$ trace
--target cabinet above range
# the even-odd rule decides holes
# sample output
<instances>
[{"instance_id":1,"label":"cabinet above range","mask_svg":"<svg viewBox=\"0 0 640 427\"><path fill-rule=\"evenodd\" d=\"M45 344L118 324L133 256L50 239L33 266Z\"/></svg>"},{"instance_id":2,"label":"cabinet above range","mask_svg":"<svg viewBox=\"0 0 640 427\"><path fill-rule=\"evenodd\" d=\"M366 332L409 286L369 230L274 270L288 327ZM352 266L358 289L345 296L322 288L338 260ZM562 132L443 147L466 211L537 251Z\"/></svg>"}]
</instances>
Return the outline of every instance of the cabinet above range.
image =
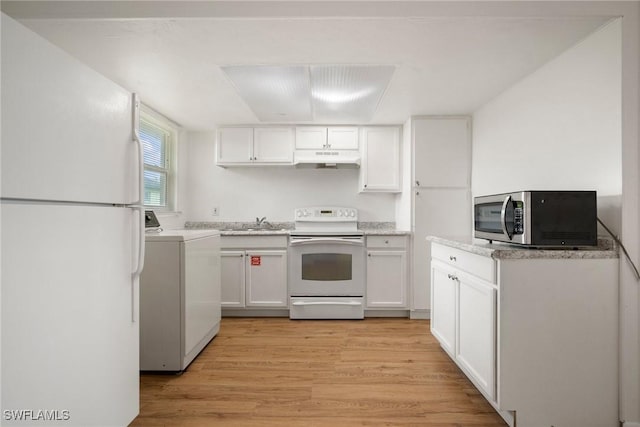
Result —
<instances>
[{"instance_id":1,"label":"cabinet above range","mask_svg":"<svg viewBox=\"0 0 640 427\"><path fill-rule=\"evenodd\" d=\"M216 165L222 167L285 166L337 168L343 167L359 169L359 192L401 192L401 164L400 160L401 126L279 126L267 127L234 126L218 128L216 146Z\"/></svg>"}]
</instances>

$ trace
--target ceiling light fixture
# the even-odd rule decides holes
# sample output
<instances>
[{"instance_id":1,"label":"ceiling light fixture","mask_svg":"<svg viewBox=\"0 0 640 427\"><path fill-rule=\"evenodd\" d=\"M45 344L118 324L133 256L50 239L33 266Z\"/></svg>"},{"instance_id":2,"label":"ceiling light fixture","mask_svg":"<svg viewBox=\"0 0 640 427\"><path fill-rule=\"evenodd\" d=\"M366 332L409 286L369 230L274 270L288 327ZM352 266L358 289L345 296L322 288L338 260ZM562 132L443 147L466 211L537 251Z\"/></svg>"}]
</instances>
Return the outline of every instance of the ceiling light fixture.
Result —
<instances>
[{"instance_id":1,"label":"ceiling light fixture","mask_svg":"<svg viewBox=\"0 0 640 427\"><path fill-rule=\"evenodd\" d=\"M309 66L227 66L222 68L240 95L261 122L283 122L284 118L289 122L360 123L367 123L371 120L395 70L395 66L341 65L313 65Z\"/></svg>"}]
</instances>

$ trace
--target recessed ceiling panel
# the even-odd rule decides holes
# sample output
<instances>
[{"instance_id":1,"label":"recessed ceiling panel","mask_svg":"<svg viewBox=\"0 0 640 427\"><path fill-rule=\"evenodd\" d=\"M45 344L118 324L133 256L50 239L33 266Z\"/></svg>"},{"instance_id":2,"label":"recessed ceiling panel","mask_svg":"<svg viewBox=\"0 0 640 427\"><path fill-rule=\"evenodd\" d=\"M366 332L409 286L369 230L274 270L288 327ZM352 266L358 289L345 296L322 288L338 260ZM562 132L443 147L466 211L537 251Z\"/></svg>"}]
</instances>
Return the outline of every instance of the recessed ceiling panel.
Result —
<instances>
[{"instance_id":1,"label":"recessed ceiling panel","mask_svg":"<svg viewBox=\"0 0 640 427\"><path fill-rule=\"evenodd\" d=\"M285 122L312 121L311 105L309 97L310 91L308 66L244 66L225 66L221 68L227 75L239 93L261 122Z\"/></svg>"},{"instance_id":2,"label":"recessed ceiling panel","mask_svg":"<svg viewBox=\"0 0 640 427\"><path fill-rule=\"evenodd\" d=\"M331 66L310 66L311 86L311 95L315 120L320 122L347 123L367 123L371 120L395 70L395 66L355 66L351 65Z\"/></svg>"}]
</instances>

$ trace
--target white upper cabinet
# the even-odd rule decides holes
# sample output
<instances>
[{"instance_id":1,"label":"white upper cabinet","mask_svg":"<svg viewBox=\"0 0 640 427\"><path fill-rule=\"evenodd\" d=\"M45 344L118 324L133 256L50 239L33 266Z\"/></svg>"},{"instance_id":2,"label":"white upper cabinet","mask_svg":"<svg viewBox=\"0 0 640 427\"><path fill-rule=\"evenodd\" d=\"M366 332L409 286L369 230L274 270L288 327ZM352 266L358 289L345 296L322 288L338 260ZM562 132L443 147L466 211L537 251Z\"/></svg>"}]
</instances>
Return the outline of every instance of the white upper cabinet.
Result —
<instances>
[{"instance_id":1,"label":"white upper cabinet","mask_svg":"<svg viewBox=\"0 0 640 427\"><path fill-rule=\"evenodd\" d=\"M325 149L327 142L327 127L304 126L306 127L296 127L295 132L295 149Z\"/></svg>"},{"instance_id":2,"label":"white upper cabinet","mask_svg":"<svg viewBox=\"0 0 640 427\"><path fill-rule=\"evenodd\" d=\"M362 156L362 161L360 171L360 192L400 192L400 127L365 127L361 128Z\"/></svg>"},{"instance_id":3,"label":"white upper cabinet","mask_svg":"<svg viewBox=\"0 0 640 427\"><path fill-rule=\"evenodd\" d=\"M358 139L358 127L352 126L319 127L315 126L301 126L296 128L296 137L295 148L298 150L310 149L337 150L358 150L359 146Z\"/></svg>"},{"instance_id":4,"label":"white upper cabinet","mask_svg":"<svg viewBox=\"0 0 640 427\"><path fill-rule=\"evenodd\" d=\"M254 128L254 162L265 163L276 163L291 164L293 161L293 148L294 136L293 129L288 127L280 128L267 128Z\"/></svg>"},{"instance_id":5,"label":"white upper cabinet","mask_svg":"<svg viewBox=\"0 0 640 427\"><path fill-rule=\"evenodd\" d=\"M217 133L217 164L223 166L259 164L293 164L293 148L294 136L293 129L289 127L268 127L262 128L242 127L220 128Z\"/></svg>"},{"instance_id":6,"label":"white upper cabinet","mask_svg":"<svg viewBox=\"0 0 640 427\"><path fill-rule=\"evenodd\" d=\"M358 127L344 127L329 127L327 130L327 144L329 149L357 150L359 148L358 133Z\"/></svg>"},{"instance_id":7,"label":"white upper cabinet","mask_svg":"<svg viewBox=\"0 0 640 427\"><path fill-rule=\"evenodd\" d=\"M250 163L253 158L253 128L220 128L217 133L217 164L237 164Z\"/></svg>"},{"instance_id":8,"label":"white upper cabinet","mask_svg":"<svg viewBox=\"0 0 640 427\"><path fill-rule=\"evenodd\" d=\"M469 187L471 166L470 120L468 117L447 117L445 118L417 118L413 120L414 158L414 179L413 186L422 187Z\"/></svg>"}]
</instances>

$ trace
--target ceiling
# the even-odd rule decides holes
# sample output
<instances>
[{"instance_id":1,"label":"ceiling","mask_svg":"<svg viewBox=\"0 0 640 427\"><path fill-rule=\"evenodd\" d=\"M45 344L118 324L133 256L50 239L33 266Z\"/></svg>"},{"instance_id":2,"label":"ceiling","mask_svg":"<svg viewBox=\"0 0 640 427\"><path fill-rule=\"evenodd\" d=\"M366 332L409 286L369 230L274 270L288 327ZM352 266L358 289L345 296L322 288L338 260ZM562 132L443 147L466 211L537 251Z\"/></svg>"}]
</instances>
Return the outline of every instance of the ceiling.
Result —
<instances>
[{"instance_id":1,"label":"ceiling","mask_svg":"<svg viewBox=\"0 0 640 427\"><path fill-rule=\"evenodd\" d=\"M441 2L328 2L324 1L194 2L190 1L94 2L64 2L2 1L2 10L126 88L139 93L143 102L189 130L210 130L221 124L256 124L261 122L239 95L221 67L243 65L385 65L396 67L391 80L369 124L400 124L413 115L469 114L610 20L608 16L552 16L528 12L526 16L517 16L494 5L484 12L478 8L463 8L462 2L446 5Z\"/></svg>"}]
</instances>

